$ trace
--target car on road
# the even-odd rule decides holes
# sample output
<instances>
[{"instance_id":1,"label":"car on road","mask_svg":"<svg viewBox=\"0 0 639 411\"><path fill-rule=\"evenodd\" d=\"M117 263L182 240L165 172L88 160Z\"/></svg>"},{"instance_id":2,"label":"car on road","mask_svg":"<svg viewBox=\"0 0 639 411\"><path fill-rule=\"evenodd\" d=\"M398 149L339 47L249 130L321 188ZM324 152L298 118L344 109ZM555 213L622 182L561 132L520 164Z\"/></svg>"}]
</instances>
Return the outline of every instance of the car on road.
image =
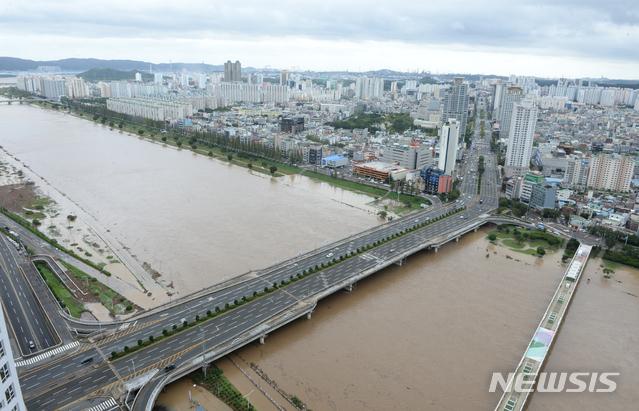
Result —
<instances>
[{"instance_id":1,"label":"car on road","mask_svg":"<svg viewBox=\"0 0 639 411\"><path fill-rule=\"evenodd\" d=\"M331 258L333 255L333 253L330 253L326 255L327 258Z\"/></svg>"},{"instance_id":2,"label":"car on road","mask_svg":"<svg viewBox=\"0 0 639 411\"><path fill-rule=\"evenodd\" d=\"M392 249L388 252L391 253L392 253L396 250L394 249Z\"/></svg>"},{"instance_id":3,"label":"car on road","mask_svg":"<svg viewBox=\"0 0 639 411\"><path fill-rule=\"evenodd\" d=\"M464 219L465 217L464 216L460 216L460 219Z\"/></svg>"},{"instance_id":4,"label":"car on road","mask_svg":"<svg viewBox=\"0 0 639 411\"><path fill-rule=\"evenodd\" d=\"M29 341L29 347L30 349L34 349L36 348L34 343L33 341Z\"/></svg>"},{"instance_id":5,"label":"car on road","mask_svg":"<svg viewBox=\"0 0 639 411\"><path fill-rule=\"evenodd\" d=\"M91 356L87 356L89 357L85 357L81 362L81 364L85 364L89 363L93 361L93 357Z\"/></svg>"},{"instance_id":6,"label":"car on road","mask_svg":"<svg viewBox=\"0 0 639 411\"><path fill-rule=\"evenodd\" d=\"M173 364L171 364L169 365L164 368L165 373L167 373L171 371L177 367Z\"/></svg>"}]
</instances>

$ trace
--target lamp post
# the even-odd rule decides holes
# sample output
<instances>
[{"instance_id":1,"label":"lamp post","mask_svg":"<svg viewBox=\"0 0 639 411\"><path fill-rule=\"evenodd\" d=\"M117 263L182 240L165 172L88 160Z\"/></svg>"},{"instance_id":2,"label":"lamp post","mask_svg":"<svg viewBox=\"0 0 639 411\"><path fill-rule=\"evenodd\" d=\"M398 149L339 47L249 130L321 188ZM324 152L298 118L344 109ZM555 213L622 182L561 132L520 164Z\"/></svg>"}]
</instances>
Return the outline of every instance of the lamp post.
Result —
<instances>
[{"instance_id":1,"label":"lamp post","mask_svg":"<svg viewBox=\"0 0 639 411\"><path fill-rule=\"evenodd\" d=\"M205 348L204 329L201 327L200 327L202 339L202 345L203 365L203 370L205 380L207 376L206 373L206 369L205 352Z\"/></svg>"},{"instance_id":2,"label":"lamp post","mask_svg":"<svg viewBox=\"0 0 639 411\"><path fill-rule=\"evenodd\" d=\"M135 366L134 361L135 360L131 359L133 367L133 374L135 374Z\"/></svg>"},{"instance_id":3,"label":"lamp post","mask_svg":"<svg viewBox=\"0 0 639 411\"><path fill-rule=\"evenodd\" d=\"M253 390L246 395L243 397L247 399L247 410L250 410L250 400L249 398L250 394L255 390Z\"/></svg>"}]
</instances>

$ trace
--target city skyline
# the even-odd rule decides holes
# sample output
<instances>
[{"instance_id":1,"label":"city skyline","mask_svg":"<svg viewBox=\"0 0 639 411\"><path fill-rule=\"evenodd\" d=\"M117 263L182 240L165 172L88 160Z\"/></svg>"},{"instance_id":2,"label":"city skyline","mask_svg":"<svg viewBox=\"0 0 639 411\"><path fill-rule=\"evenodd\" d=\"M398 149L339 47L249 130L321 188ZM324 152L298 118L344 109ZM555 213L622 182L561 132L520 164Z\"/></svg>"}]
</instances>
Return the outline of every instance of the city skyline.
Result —
<instances>
[{"instance_id":1,"label":"city skyline","mask_svg":"<svg viewBox=\"0 0 639 411\"><path fill-rule=\"evenodd\" d=\"M0 38L6 56L38 60L54 60L67 57L142 60L153 62L207 62L211 64L240 60L245 67L286 69L298 67L302 70L355 72L384 69L403 71L425 70L436 73L513 74L546 77L635 79L639 70L639 5L629 1L618 1L613 4L597 2L542 2L515 4L499 0L479 4L461 1L426 4L399 3L390 5L381 1L340 3L327 1L312 9L307 3L282 1L277 8L250 1L241 8L194 2L188 8L165 2L134 4L115 1L107 6L70 1L36 2L5 7L0 25Z\"/></svg>"}]
</instances>

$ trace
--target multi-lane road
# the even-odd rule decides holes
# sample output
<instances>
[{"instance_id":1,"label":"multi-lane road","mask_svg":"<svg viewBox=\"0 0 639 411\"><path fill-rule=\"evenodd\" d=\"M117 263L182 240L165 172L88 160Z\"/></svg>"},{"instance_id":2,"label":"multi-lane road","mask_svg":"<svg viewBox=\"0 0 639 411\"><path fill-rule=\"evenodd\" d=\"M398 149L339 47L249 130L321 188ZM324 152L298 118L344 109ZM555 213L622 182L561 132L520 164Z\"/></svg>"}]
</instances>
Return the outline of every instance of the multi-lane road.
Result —
<instances>
[{"instance_id":1,"label":"multi-lane road","mask_svg":"<svg viewBox=\"0 0 639 411\"><path fill-rule=\"evenodd\" d=\"M268 320L302 302L316 300L320 294L360 273L375 269L404 252L417 249L420 245L449 233L458 231L497 206L497 177L494 157L490 154L487 143L481 141L477 123L473 146L469 151L467 162L462 171L465 176L461 189L462 195L458 203L442 206L435 206L343 240L333 246L301 257L243 282L192 300L161 312L154 313L120 326L115 334L91 344L82 344L63 357L47 363L36 362L21 370L20 381L28 409L54 410L91 394L107 394L114 388L150 370L161 369L160 373L148 384L151 388L164 374L163 369L168 365L185 366L202 354L203 346L209 351L225 344L243 345L250 341L237 337L261 326ZM160 336L164 329L170 330L186 321L194 321L196 315L205 318L207 312L250 296L300 273L369 246L400 232L441 216L461 205L466 206L466 210L392 240L275 291L231 311L112 363L105 361L112 351L120 351L126 346L136 346L139 340L148 340L149 335ZM485 156L485 170L482 180L481 196L477 195L477 180L471 181L471 177L476 173L479 154ZM150 387L141 393L142 399L149 395ZM88 357L92 358L91 362L82 363Z\"/></svg>"},{"instance_id":2,"label":"multi-lane road","mask_svg":"<svg viewBox=\"0 0 639 411\"><path fill-rule=\"evenodd\" d=\"M15 336L15 340L23 356L31 355L56 345L58 341L54 337L51 331L49 321L42 312L31 291L22 272L25 262L14 246L8 242L5 236L1 234L0 239L0 298L9 323Z\"/></svg>"}]
</instances>

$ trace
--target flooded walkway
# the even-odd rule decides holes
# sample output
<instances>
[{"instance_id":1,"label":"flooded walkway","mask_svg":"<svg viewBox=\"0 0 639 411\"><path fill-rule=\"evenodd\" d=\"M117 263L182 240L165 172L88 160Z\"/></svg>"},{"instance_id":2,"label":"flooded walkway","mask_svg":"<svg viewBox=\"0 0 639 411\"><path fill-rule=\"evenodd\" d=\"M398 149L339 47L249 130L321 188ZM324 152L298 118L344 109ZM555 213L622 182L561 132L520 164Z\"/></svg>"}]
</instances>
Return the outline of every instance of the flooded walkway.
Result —
<instances>
[{"instance_id":1,"label":"flooded walkway","mask_svg":"<svg viewBox=\"0 0 639 411\"><path fill-rule=\"evenodd\" d=\"M568 266L564 277L560 283L524 355L518 365L513 377L509 382L500 401L495 410L500 411L521 411L526 403L530 393L534 391L535 384L538 379L540 371L553 344L556 335L587 263L593 246L581 244L571 262Z\"/></svg>"}]
</instances>

